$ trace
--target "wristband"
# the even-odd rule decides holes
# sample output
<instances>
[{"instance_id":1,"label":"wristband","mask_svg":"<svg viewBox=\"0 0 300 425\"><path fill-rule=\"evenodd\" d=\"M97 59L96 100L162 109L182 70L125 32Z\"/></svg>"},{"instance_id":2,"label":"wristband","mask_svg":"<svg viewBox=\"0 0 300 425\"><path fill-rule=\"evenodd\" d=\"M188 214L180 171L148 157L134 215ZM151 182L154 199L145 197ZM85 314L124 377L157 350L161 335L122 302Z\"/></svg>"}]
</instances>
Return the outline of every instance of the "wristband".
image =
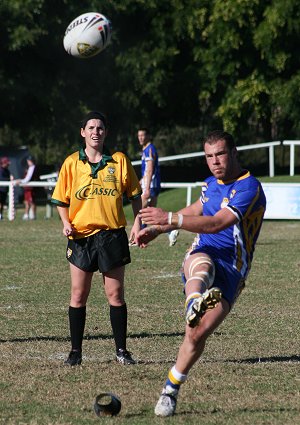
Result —
<instances>
[{"instance_id":1,"label":"wristband","mask_svg":"<svg viewBox=\"0 0 300 425\"><path fill-rule=\"evenodd\" d=\"M168 212L168 224L171 225L172 223L173 213L172 212Z\"/></svg>"},{"instance_id":2,"label":"wristband","mask_svg":"<svg viewBox=\"0 0 300 425\"><path fill-rule=\"evenodd\" d=\"M183 216L182 214L174 213L170 213L172 214L171 219L171 223L168 219L168 223L175 227L176 228L180 228L182 226L183 220Z\"/></svg>"},{"instance_id":3,"label":"wristband","mask_svg":"<svg viewBox=\"0 0 300 425\"><path fill-rule=\"evenodd\" d=\"M183 215L179 213L178 216L178 221L177 228L181 228L183 223Z\"/></svg>"}]
</instances>

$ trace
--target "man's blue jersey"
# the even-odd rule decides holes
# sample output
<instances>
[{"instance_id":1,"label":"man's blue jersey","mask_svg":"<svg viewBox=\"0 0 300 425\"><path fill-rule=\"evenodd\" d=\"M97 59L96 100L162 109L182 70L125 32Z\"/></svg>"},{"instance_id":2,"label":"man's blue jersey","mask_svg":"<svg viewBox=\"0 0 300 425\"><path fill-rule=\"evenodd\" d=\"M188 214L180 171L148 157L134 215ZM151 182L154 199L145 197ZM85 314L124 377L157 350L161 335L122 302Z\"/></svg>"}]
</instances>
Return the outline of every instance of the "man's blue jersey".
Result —
<instances>
[{"instance_id":1,"label":"man's blue jersey","mask_svg":"<svg viewBox=\"0 0 300 425\"><path fill-rule=\"evenodd\" d=\"M145 187L145 182L142 181L144 180L146 173L147 167L147 163L149 163L149 161L153 161L154 165L154 167L152 179L150 185L150 189L156 189L158 192L160 189L160 185L161 181L159 164L158 159L158 155L157 151L155 147L152 143L149 143L145 149L143 149L142 156L142 163L141 167L142 179L141 185L142 183L142 189L146 188Z\"/></svg>"},{"instance_id":2,"label":"man's blue jersey","mask_svg":"<svg viewBox=\"0 0 300 425\"><path fill-rule=\"evenodd\" d=\"M203 216L213 216L222 208L227 208L239 219L238 223L216 234L205 234L197 235L191 250L201 251L203 250L214 257L220 258L233 267L244 278L246 278L250 268L255 246L261 227L266 206L266 199L260 182L247 171L243 175L235 180L225 183L212 176L205 180L200 199L203 206Z\"/></svg>"}]
</instances>

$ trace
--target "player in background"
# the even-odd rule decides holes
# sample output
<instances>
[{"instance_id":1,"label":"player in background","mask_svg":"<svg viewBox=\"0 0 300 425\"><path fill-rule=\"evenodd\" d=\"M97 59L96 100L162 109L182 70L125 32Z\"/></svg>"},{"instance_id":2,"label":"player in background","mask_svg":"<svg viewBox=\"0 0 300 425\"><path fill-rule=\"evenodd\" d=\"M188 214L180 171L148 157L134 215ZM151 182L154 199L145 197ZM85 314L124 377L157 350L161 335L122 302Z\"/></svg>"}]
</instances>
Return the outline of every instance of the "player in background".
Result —
<instances>
[{"instance_id":1,"label":"player in background","mask_svg":"<svg viewBox=\"0 0 300 425\"><path fill-rule=\"evenodd\" d=\"M139 143L142 148L141 165L141 178L140 182L143 190L142 197L142 204L143 208L150 207L156 207L159 194L161 190L161 183L160 170L157 150L151 141L151 137L148 129L144 127L139 129L137 134ZM169 243L171 247L177 242L178 230L176 229L169 233Z\"/></svg>"},{"instance_id":2,"label":"player in background","mask_svg":"<svg viewBox=\"0 0 300 425\"><path fill-rule=\"evenodd\" d=\"M52 202L56 205L63 224L63 233L68 239L66 255L67 259L70 263L71 281L71 297L69 309L69 319L71 339L71 351L65 363L72 366L81 364L82 358L82 346L86 317L86 306L91 287L93 273L99 270L103 277L104 289L110 308L110 318L116 349L116 359L119 363L128 365L136 363L126 347L127 329L127 308L124 296L124 281L125 265L131 262L127 235L125 229L126 221L123 209L123 196L125 192L131 203L135 220L129 238L135 241L140 228L140 221L138 212L142 205L141 200L141 188L137 177L132 165L126 155L120 152L110 154L104 143L107 132L107 118L100 112L92 111L87 114L82 123L81 135L84 140L84 146L78 151L67 157L60 170L57 184L52 195Z\"/></svg>"},{"instance_id":3,"label":"player in background","mask_svg":"<svg viewBox=\"0 0 300 425\"><path fill-rule=\"evenodd\" d=\"M178 394L182 384L186 381L189 371L203 353L207 339L225 319L244 286L250 269L256 242L260 231L266 206L266 200L261 183L240 165L234 140L230 134L222 131L213 131L204 141L204 148L207 164L213 176L206 179L199 200L176 213L166 212L159 208L145 208L140 213L141 219L149 226L139 232L138 243L142 248L159 234L177 228L198 234L183 263L183 278L185 285L185 317L186 323L184 340L180 346L176 362L169 372L160 397L155 408L155 415L164 417L174 415Z\"/></svg>"},{"instance_id":4,"label":"player in background","mask_svg":"<svg viewBox=\"0 0 300 425\"><path fill-rule=\"evenodd\" d=\"M141 179L140 181L143 193L142 194L142 207L145 208L148 206L153 206L154 208L157 204L157 200L161 189L160 169L158 159L158 155L157 151L155 147L151 142L151 138L149 132L147 128L142 128L138 130L138 139L139 143L142 148L141 165Z\"/></svg>"}]
</instances>

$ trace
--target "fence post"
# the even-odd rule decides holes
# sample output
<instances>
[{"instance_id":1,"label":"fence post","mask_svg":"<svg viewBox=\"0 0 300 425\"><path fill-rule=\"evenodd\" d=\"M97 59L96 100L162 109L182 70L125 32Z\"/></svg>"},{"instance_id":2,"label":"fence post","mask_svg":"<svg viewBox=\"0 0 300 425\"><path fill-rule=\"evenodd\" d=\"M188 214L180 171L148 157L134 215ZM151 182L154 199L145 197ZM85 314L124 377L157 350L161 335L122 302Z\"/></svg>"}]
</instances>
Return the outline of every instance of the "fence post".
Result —
<instances>
[{"instance_id":1,"label":"fence post","mask_svg":"<svg viewBox=\"0 0 300 425\"><path fill-rule=\"evenodd\" d=\"M294 176L295 172L295 146L294 144L290 144L290 176Z\"/></svg>"},{"instance_id":2,"label":"fence post","mask_svg":"<svg viewBox=\"0 0 300 425\"><path fill-rule=\"evenodd\" d=\"M14 187L14 183L12 180L9 185L8 204L8 219L9 221L13 221L15 218L15 210Z\"/></svg>"},{"instance_id":3,"label":"fence post","mask_svg":"<svg viewBox=\"0 0 300 425\"><path fill-rule=\"evenodd\" d=\"M272 145L270 146L269 147L269 175L270 177L274 177L274 146Z\"/></svg>"}]
</instances>

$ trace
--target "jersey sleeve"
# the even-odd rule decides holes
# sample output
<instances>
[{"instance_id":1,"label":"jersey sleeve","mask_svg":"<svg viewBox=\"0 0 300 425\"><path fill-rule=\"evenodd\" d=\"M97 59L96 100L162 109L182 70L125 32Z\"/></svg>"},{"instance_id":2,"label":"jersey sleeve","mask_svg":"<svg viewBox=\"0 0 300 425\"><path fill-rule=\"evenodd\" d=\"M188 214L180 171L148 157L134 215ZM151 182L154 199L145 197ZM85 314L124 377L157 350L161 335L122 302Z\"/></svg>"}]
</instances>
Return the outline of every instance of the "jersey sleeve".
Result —
<instances>
[{"instance_id":1,"label":"jersey sleeve","mask_svg":"<svg viewBox=\"0 0 300 425\"><path fill-rule=\"evenodd\" d=\"M70 195L71 187L70 189L71 173L71 168L68 159L66 159L61 168L59 172L58 179L54 190L52 195L51 202L56 205L61 206L68 207L70 204Z\"/></svg>"},{"instance_id":2,"label":"jersey sleeve","mask_svg":"<svg viewBox=\"0 0 300 425\"><path fill-rule=\"evenodd\" d=\"M155 161L156 159L156 152L154 146L150 145L149 148L148 152L146 156L146 161Z\"/></svg>"},{"instance_id":3,"label":"jersey sleeve","mask_svg":"<svg viewBox=\"0 0 300 425\"><path fill-rule=\"evenodd\" d=\"M261 192L261 187L257 181L251 178L251 184L245 185L241 190L237 189L232 191L230 197L229 202L226 206L239 220L239 221L246 217L252 211L253 207L259 199Z\"/></svg>"}]
</instances>

